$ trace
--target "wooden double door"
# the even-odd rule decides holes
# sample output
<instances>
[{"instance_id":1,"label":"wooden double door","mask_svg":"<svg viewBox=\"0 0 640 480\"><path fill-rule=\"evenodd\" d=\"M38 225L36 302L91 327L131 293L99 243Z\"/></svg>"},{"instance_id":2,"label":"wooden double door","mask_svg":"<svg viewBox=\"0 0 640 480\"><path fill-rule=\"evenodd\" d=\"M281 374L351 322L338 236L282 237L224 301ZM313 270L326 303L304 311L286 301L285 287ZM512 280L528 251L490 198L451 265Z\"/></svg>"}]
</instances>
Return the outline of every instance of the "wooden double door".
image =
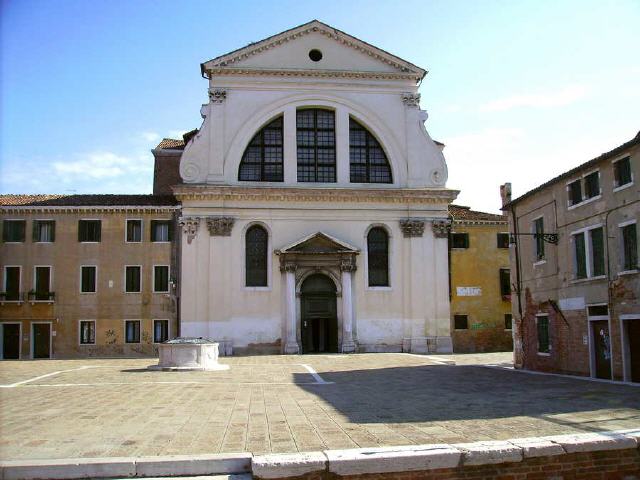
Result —
<instances>
[{"instance_id":1,"label":"wooden double door","mask_svg":"<svg viewBox=\"0 0 640 480\"><path fill-rule=\"evenodd\" d=\"M305 279L301 288L301 336L303 353L338 353L338 334L336 304L336 288L333 280L322 274L314 274Z\"/></svg>"}]
</instances>

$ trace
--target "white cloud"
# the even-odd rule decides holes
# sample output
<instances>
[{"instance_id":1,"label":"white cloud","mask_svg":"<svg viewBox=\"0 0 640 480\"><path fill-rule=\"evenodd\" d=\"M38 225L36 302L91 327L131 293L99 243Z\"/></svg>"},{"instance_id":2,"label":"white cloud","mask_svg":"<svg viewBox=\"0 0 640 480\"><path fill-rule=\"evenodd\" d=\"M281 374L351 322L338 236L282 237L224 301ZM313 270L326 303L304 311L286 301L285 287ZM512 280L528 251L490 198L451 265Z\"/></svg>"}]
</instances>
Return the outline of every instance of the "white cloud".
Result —
<instances>
[{"instance_id":1,"label":"white cloud","mask_svg":"<svg viewBox=\"0 0 640 480\"><path fill-rule=\"evenodd\" d=\"M150 172L151 166L149 159L145 156L130 157L120 156L112 152L101 151L77 156L76 160L64 162L65 161L57 161L52 164L55 173L62 175L65 180L100 179L112 178L132 174L140 174Z\"/></svg>"},{"instance_id":2,"label":"white cloud","mask_svg":"<svg viewBox=\"0 0 640 480\"><path fill-rule=\"evenodd\" d=\"M489 112L504 111L519 107L542 108L549 108L563 106L573 103L587 96L590 88L585 85L575 84L556 91L517 94L503 98L490 101L480 106L480 110L484 112Z\"/></svg>"},{"instance_id":3,"label":"white cloud","mask_svg":"<svg viewBox=\"0 0 640 480\"><path fill-rule=\"evenodd\" d=\"M176 130L172 130L168 131L167 136L169 138L178 139L182 139L183 135L189 131L190 130L178 129L174 129Z\"/></svg>"},{"instance_id":4,"label":"white cloud","mask_svg":"<svg viewBox=\"0 0 640 480\"><path fill-rule=\"evenodd\" d=\"M141 132L140 136L144 141L151 142L159 141L161 138L160 134L156 132L151 131Z\"/></svg>"}]
</instances>

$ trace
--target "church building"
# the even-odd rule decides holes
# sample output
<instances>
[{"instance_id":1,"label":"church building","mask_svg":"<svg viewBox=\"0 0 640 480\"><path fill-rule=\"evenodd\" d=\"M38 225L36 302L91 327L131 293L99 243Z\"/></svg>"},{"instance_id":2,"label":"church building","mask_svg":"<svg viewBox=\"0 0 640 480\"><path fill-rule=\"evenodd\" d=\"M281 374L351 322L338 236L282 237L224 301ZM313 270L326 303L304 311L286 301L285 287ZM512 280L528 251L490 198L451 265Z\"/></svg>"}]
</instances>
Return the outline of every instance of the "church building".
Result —
<instances>
[{"instance_id":1,"label":"church building","mask_svg":"<svg viewBox=\"0 0 640 480\"><path fill-rule=\"evenodd\" d=\"M449 225L448 206L459 192L446 188L447 166L440 145L432 141L424 126L428 114L420 108L418 88L426 73L424 69L316 20L202 63L202 75L208 79L209 102L201 107L202 126L189 137L179 160L180 181L172 189L182 208L180 222L180 335L213 338L237 352L305 353L316 352L452 352L447 234Z\"/></svg>"}]
</instances>

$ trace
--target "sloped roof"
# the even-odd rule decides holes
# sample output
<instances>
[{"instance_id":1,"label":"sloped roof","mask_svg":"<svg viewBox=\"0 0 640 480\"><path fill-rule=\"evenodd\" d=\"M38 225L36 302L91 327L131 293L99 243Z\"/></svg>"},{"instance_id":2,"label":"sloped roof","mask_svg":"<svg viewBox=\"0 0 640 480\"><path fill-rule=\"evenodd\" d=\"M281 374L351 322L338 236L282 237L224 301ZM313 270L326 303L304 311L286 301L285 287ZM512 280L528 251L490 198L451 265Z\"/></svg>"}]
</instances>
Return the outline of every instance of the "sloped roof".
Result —
<instances>
[{"instance_id":1,"label":"sloped roof","mask_svg":"<svg viewBox=\"0 0 640 480\"><path fill-rule=\"evenodd\" d=\"M346 252L355 253L359 252L358 248L323 232L319 231L306 236L276 251L276 254L289 253L342 253Z\"/></svg>"},{"instance_id":2,"label":"sloped roof","mask_svg":"<svg viewBox=\"0 0 640 480\"><path fill-rule=\"evenodd\" d=\"M616 156L625 151L625 150L640 144L640 132L639 130L635 137L621 145L590 160L572 169L557 176L535 188L527 192L503 206L503 210L507 209L513 205L551 185L570 177L581 170L590 168L602 161Z\"/></svg>"},{"instance_id":3,"label":"sloped roof","mask_svg":"<svg viewBox=\"0 0 640 480\"><path fill-rule=\"evenodd\" d=\"M427 71L409 62L386 51L350 35L318 20L314 20L271 36L257 42L253 42L245 46L202 63L201 70L203 76L209 69L218 68L233 67L234 63L293 38L313 32L319 32L337 40L350 47L364 52L396 68L401 72L415 74L417 80L421 79L426 75Z\"/></svg>"},{"instance_id":4,"label":"sloped roof","mask_svg":"<svg viewBox=\"0 0 640 480\"><path fill-rule=\"evenodd\" d=\"M493 222L507 223L507 218L502 215L472 210L469 208L471 207L449 204L449 212L454 221L470 221Z\"/></svg>"},{"instance_id":5,"label":"sloped roof","mask_svg":"<svg viewBox=\"0 0 640 480\"><path fill-rule=\"evenodd\" d=\"M0 197L0 206L172 206L178 204L177 200L171 195L129 194L79 194L75 195L53 194L49 195L45 194L30 195L20 194L2 194Z\"/></svg>"},{"instance_id":6,"label":"sloped roof","mask_svg":"<svg viewBox=\"0 0 640 480\"><path fill-rule=\"evenodd\" d=\"M156 149L184 149L185 144L184 140L181 139L163 138L156 147Z\"/></svg>"}]
</instances>

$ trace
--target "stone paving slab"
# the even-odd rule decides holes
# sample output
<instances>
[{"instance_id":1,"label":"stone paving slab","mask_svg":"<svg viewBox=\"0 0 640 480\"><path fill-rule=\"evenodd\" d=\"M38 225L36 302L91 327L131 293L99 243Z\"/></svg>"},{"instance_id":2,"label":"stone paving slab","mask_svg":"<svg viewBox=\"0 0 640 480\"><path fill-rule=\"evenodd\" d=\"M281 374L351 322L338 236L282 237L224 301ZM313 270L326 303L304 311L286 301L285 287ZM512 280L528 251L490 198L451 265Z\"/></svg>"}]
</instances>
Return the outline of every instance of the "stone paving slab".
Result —
<instances>
[{"instance_id":1,"label":"stone paving slab","mask_svg":"<svg viewBox=\"0 0 640 480\"><path fill-rule=\"evenodd\" d=\"M598 383L566 378L524 374L504 369L487 368L477 365L509 363L510 354L441 356L456 365L444 365L439 355L363 354L343 355L225 357L221 360L232 368L223 372L150 372L144 368L156 359L97 359L0 362L0 385L20 384L11 388L0 388L0 460L146 456L246 452L261 454L444 443L452 444L540 436L640 428L640 389L631 386ZM315 370L326 383L318 383L307 368Z\"/></svg>"}]
</instances>

